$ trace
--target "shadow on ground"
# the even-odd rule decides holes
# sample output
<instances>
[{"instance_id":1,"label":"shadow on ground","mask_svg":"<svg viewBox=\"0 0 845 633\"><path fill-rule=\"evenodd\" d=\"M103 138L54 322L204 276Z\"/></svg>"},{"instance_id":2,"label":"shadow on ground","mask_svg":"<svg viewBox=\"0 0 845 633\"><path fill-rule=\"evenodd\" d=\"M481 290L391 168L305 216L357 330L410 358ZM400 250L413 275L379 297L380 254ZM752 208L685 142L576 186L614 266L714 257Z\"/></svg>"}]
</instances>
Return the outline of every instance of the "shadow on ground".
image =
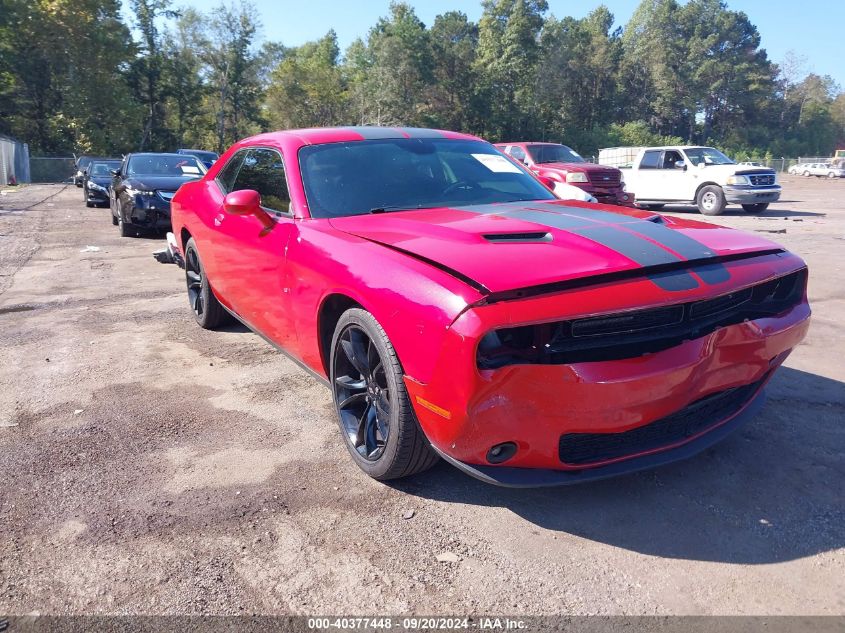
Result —
<instances>
[{"instance_id":1,"label":"shadow on ground","mask_svg":"<svg viewBox=\"0 0 845 633\"><path fill-rule=\"evenodd\" d=\"M450 502L503 507L537 526L653 556L744 564L766 564L791 560L845 547L845 498L841 492L845 470L845 384L802 371L782 367L768 388L769 401L757 417L728 439L692 459L657 469L610 480L568 487L521 490L498 488L477 481L443 463L428 472L394 486L412 495Z\"/></svg>"}]
</instances>

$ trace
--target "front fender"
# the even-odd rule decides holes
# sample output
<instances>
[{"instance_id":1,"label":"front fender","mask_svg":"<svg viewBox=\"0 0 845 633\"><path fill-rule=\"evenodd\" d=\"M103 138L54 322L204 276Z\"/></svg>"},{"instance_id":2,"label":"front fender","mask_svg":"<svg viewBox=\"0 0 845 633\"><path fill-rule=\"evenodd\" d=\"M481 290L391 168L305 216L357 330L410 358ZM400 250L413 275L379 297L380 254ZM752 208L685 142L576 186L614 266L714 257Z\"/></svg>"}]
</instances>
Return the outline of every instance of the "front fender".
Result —
<instances>
[{"instance_id":1,"label":"front fender","mask_svg":"<svg viewBox=\"0 0 845 633\"><path fill-rule=\"evenodd\" d=\"M481 299L482 295L465 283L432 265L362 238L335 231L324 220L305 220L300 223L299 237L289 245L287 264L288 286L292 295L290 303L297 326L298 349L296 353L304 363L322 375L326 374L320 347L319 317L321 308L328 297L339 295L347 297L371 313L382 326L393 344L407 375L422 383L428 382L440 358L442 340L455 318L470 304Z\"/></svg>"}]
</instances>

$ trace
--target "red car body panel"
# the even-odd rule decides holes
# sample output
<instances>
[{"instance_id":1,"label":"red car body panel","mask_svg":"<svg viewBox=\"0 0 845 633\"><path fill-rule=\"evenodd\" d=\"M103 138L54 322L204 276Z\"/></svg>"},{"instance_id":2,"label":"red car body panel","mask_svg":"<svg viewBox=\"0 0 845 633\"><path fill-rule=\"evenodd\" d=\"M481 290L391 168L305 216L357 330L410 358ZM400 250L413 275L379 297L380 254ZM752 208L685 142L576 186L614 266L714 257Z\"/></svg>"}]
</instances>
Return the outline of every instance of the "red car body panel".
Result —
<instances>
[{"instance_id":1,"label":"red car body panel","mask_svg":"<svg viewBox=\"0 0 845 633\"><path fill-rule=\"evenodd\" d=\"M557 145L553 143L537 142L510 142L494 144L497 148L504 152L509 148L516 147L520 148L525 154L527 161L525 165L538 176L560 182L567 182L566 177L568 173L585 173L590 182L574 182L568 183L584 190L595 198L599 203L633 207L634 199L633 193L626 193L622 178L622 172L618 169L587 162L577 162L535 163L528 150L528 146L543 145Z\"/></svg>"},{"instance_id":2,"label":"red car body panel","mask_svg":"<svg viewBox=\"0 0 845 633\"><path fill-rule=\"evenodd\" d=\"M435 448L454 463L486 467L489 447L502 442L516 442L518 450L505 466L518 469L584 470L560 461L558 440L564 433L620 433L652 423L709 395L765 379L804 337L811 317L806 295L785 313L729 325L664 350L624 359L566 364L514 364L494 369L478 368L478 344L491 330L699 301L732 293L805 269L801 259L756 236L698 221L664 218L649 212L612 206L559 201L433 209L326 219L310 218L296 153L307 144L363 140L353 127L272 133L244 140L228 150L202 180L182 186L172 201L173 230L183 250L189 235L195 239L214 293L227 309L323 379L327 368L321 309L337 296L367 309L385 329L402 363L407 387L421 427ZM274 147L283 153L292 212L263 237L256 217L227 215L223 210L223 194L214 179L236 150L246 146ZM542 243L497 243L497 234L546 234ZM634 454L589 464L589 468L638 457ZM664 282L682 278L686 284L669 290ZM443 131L446 138L477 139ZM707 432L728 421L718 418ZM619 245L604 238L612 232Z\"/></svg>"}]
</instances>

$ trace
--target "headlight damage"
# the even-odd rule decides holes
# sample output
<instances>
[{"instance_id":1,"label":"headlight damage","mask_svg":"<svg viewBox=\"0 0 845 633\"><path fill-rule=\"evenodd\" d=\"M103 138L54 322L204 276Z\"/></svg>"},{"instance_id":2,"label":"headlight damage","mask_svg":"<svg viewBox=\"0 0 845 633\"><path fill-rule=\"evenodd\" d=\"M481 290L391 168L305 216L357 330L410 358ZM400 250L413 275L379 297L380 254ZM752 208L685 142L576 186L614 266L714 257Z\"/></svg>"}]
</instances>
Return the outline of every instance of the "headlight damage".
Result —
<instances>
[{"instance_id":1,"label":"headlight damage","mask_svg":"<svg viewBox=\"0 0 845 633\"><path fill-rule=\"evenodd\" d=\"M756 319L775 316L788 310L800 303L806 287L807 271L803 269L788 275L711 299L654 308L540 324L499 329L485 335L477 349L477 364L480 369L493 369L516 364L564 364L627 359L671 348L685 341L702 337L722 327Z\"/></svg>"}]
</instances>

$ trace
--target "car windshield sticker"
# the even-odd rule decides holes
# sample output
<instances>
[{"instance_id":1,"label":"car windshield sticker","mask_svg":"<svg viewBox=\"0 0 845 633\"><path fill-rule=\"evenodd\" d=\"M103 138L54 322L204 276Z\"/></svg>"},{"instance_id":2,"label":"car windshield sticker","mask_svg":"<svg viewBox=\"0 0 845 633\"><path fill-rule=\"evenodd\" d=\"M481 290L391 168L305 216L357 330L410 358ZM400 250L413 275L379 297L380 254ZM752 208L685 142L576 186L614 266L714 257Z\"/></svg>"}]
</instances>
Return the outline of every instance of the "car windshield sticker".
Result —
<instances>
[{"instance_id":1,"label":"car windshield sticker","mask_svg":"<svg viewBox=\"0 0 845 633\"><path fill-rule=\"evenodd\" d=\"M182 165L181 168L183 174L199 174L200 172L199 168L195 166L189 165Z\"/></svg>"},{"instance_id":2,"label":"car windshield sticker","mask_svg":"<svg viewBox=\"0 0 845 633\"><path fill-rule=\"evenodd\" d=\"M519 168L503 156L492 154L471 154L474 158L480 162L492 172L503 173L514 173L521 174L522 172Z\"/></svg>"}]
</instances>

